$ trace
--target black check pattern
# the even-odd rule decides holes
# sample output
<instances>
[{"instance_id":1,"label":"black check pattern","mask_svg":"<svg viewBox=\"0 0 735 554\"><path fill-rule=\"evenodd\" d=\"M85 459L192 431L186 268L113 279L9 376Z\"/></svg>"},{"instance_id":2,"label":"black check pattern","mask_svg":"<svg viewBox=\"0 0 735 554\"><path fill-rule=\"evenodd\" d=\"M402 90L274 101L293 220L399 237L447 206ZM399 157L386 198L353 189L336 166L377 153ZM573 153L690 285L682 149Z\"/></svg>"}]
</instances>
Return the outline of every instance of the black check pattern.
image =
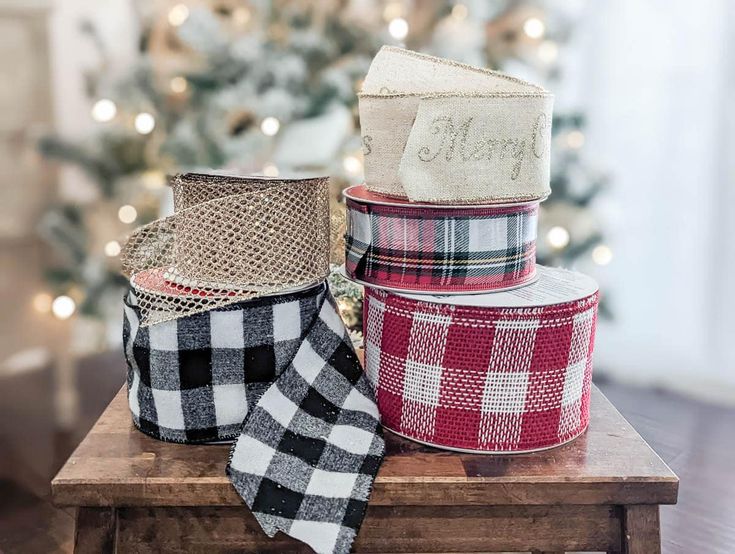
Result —
<instances>
[{"instance_id":1,"label":"black check pattern","mask_svg":"<svg viewBox=\"0 0 735 554\"><path fill-rule=\"evenodd\" d=\"M134 423L142 431L161 440L193 443L237 438L227 469L228 476L267 534L272 537L279 530L308 544L317 552L348 552L364 517L370 491L385 450L373 391L363 372L330 294L324 284L303 292L243 302L143 328L132 290L125 298L124 345L128 366L128 397Z\"/></svg>"},{"instance_id":2,"label":"black check pattern","mask_svg":"<svg viewBox=\"0 0 735 554\"><path fill-rule=\"evenodd\" d=\"M316 552L348 552L363 519L372 485L384 453L384 444L372 388L361 368L332 299L327 295L317 316L289 366L265 393L249 415L232 453L228 471L231 480L269 537L280 531L308 543Z\"/></svg>"}]
</instances>

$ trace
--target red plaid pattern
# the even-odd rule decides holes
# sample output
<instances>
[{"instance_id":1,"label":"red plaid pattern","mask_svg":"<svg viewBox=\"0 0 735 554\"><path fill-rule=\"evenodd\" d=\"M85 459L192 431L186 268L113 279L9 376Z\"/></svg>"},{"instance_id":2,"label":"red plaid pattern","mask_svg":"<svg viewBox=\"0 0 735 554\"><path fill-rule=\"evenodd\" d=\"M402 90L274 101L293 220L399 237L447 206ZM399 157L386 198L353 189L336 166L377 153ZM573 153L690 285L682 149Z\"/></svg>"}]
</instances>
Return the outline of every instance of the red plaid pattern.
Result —
<instances>
[{"instance_id":1,"label":"red plaid pattern","mask_svg":"<svg viewBox=\"0 0 735 554\"><path fill-rule=\"evenodd\" d=\"M535 276L535 263L538 202L510 206L438 208L399 203L388 205L347 198L346 269L347 276L366 283L398 290L446 293L490 291L517 287L533 280Z\"/></svg>"},{"instance_id":2,"label":"red plaid pattern","mask_svg":"<svg viewBox=\"0 0 735 554\"><path fill-rule=\"evenodd\" d=\"M385 291L366 287L364 313L366 374L374 386L383 425L407 437L438 446L489 452L517 452L553 447L574 438L586 429L589 419L589 402L598 293L577 301L536 308L486 308L441 304L410 299Z\"/></svg>"}]
</instances>

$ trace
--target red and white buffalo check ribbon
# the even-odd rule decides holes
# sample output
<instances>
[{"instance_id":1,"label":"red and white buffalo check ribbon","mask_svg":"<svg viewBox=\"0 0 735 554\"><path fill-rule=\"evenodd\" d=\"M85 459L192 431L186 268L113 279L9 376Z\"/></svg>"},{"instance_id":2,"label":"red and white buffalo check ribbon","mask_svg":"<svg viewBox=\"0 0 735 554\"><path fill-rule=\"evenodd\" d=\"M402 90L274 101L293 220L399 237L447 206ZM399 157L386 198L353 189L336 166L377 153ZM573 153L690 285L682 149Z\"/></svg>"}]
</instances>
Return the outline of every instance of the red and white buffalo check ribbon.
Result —
<instances>
[{"instance_id":1,"label":"red and white buffalo check ribbon","mask_svg":"<svg viewBox=\"0 0 735 554\"><path fill-rule=\"evenodd\" d=\"M484 296L515 295L509 307L468 306L435 302L366 287L364 313L366 373L375 387L382 425L409 438L440 447L483 452L520 452L547 448L561 444L581 434L588 425L593 349L598 297L594 283L582 298L565 288L566 281L555 282L557 276L593 280L573 273L539 267L540 282L515 291ZM550 289L553 304L528 308L541 286Z\"/></svg>"}]
</instances>

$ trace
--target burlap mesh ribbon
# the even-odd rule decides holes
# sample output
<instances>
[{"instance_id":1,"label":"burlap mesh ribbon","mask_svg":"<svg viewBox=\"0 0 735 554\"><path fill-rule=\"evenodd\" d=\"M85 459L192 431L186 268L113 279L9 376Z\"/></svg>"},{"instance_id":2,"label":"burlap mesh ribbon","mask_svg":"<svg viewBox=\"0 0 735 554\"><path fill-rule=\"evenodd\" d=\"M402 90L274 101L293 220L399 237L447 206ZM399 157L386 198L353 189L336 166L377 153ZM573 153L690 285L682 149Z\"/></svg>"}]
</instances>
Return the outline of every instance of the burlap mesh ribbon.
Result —
<instances>
[{"instance_id":1,"label":"burlap mesh ribbon","mask_svg":"<svg viewBox=\"0 0 735 554\"><path fill-rule=\"evenodd\" d=\"M177 318L248 299L305 287L322 281L329 272L329 207L327 178L290 179L248 178L190 173L173 177L175 214L142 227L132 234L122 253L122 267L136 293L144 326Z\"/></svg>"},{"instance_id":2,"label":"burlap mesh ribbon","mask_svg":"<svg viewBox=\"0 0 735 554\"><path fill-rule=\"evenodd\" d=\"M496 72L397 48L384 46L373 60L359 96L359 106L365 158L366 186L375 192L417 201L444 203L462 203L529 200L543 198L549 194L550 140L553 96L537 85Z\"/></svg>"}]
</instances>

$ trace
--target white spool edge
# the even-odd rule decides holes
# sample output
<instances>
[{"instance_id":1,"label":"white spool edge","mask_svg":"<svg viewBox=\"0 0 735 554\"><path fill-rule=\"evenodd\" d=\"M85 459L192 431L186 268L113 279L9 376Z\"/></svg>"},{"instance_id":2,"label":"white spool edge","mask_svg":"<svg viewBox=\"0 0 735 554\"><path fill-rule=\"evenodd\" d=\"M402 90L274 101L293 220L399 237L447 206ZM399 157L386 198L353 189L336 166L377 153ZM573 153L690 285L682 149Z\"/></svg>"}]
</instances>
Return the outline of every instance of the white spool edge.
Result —
<instances>
[{"instance_id":1,"label":"white spool edge","mask_svg":"<svg viewBox=\"0 0 735 554\"><path fill-rule=\"evenodd\" d=\"M472 291L442 292L440 296L435 292L423 292L412 289L407 289L396 287L389 287L372 283L347 275L343 269L339 269L339 273L345 278L363 286L395 293L400 293L400 295L434 302L434 298L474 296L492 294L509 291L529 286L537 282L539 278L537 271L524 283L483 291ZM452 302L443 302L447 304Z\"/></svg>"},{"instance_id":2,"label":"white spool edge","mask_svg":"<svg viewBox=\"0 0 735 554\"><path fill-rule=\"evenodd\" d=\"M568 270L537 265L536 272L538 279L533 284L517 287L510 290L481 294L441 295L408 293L385 288L399 296L419 301L462 306L496 308L534 308L554 305L577 301L589 297L598 291L599 287L595 280L586 275Z\"/></svg>"}]
</instances>

